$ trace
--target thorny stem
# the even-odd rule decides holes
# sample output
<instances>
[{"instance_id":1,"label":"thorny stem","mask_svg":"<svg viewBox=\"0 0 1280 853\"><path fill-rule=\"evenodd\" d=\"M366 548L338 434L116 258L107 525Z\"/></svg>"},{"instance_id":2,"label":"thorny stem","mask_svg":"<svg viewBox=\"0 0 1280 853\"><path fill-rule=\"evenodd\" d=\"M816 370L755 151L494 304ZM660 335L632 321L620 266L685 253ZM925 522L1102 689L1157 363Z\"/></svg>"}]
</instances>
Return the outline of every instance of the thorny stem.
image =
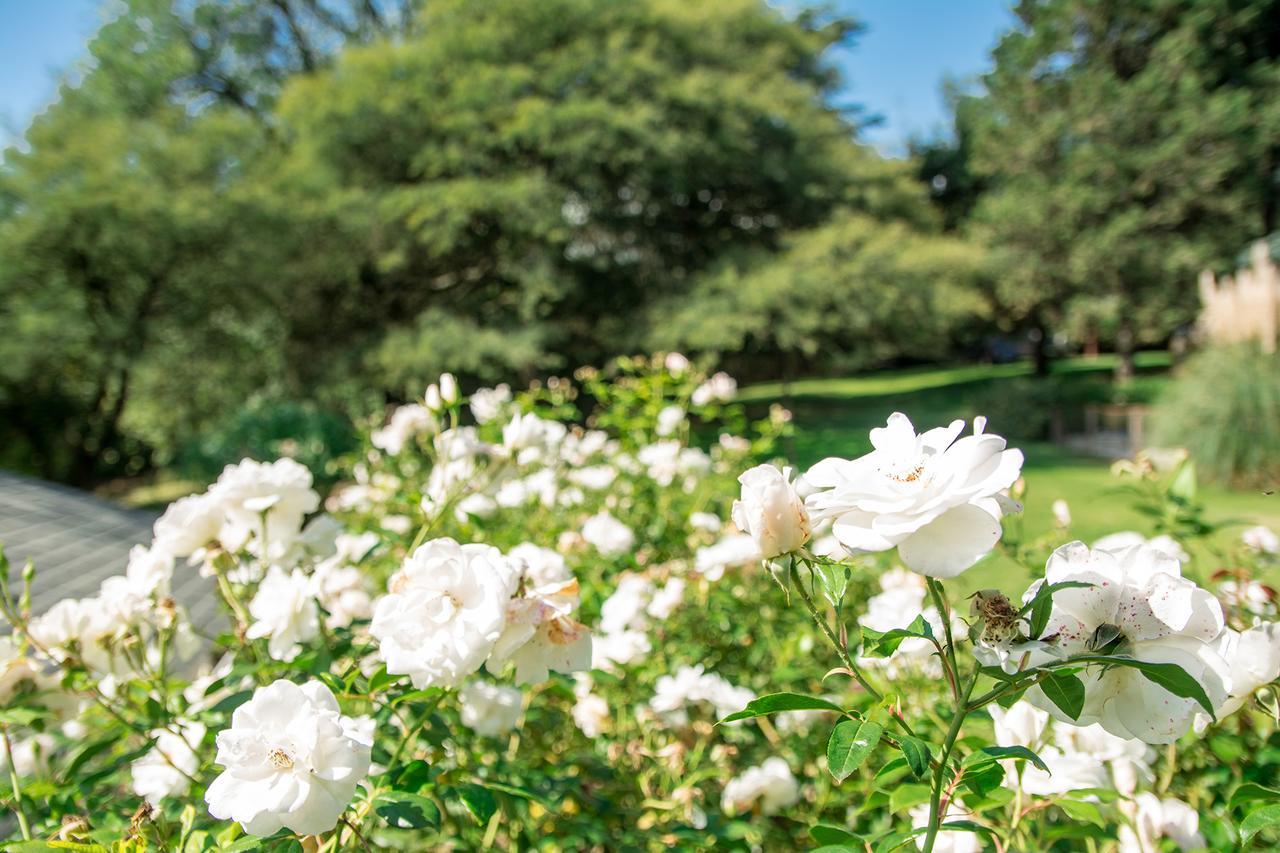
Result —
<instances>
[{"instance_id":1,"label":"thorny stem","mask_svg":"<svg viewBox=\"0 0 1280 853\"><path fill-rule=\"evenodd\" d=\"M883 697L866 679L823 615L819 612L809 592L797 576L795 559L792 559L789 564L793 586L797 589L811 616L818 625L845 666L862 687L877 701Z\"/></svg>"}]
</instances>

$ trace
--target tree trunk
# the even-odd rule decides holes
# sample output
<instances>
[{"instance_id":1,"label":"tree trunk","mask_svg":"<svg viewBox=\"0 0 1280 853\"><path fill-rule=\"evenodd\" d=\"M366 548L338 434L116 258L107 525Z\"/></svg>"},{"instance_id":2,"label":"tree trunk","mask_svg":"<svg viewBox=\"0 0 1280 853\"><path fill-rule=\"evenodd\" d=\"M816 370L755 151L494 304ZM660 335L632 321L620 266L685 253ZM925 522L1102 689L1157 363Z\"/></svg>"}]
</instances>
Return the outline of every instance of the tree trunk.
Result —
<instances>
[{"instance_id":1,"label":"tree trunk","mask_svg":"<svg viewBox=\"0 0 1280 853\"><path fill-rule=\"evenodd\" d=\"M1131 322L1126 316L1121 320L1116 337L1116 353L1118 358L1114 376L1116 382L1123 384L1132 380L1135 374L1134 354L1135 338Z\"/></svg>"},{"instance_id":2,"label":"tree trunk","mask_svg":"<svg viewBox=\"0 0 1280 853\"><path fill-rule=\"evenodd\" d=\"M1048 345L1048 332L1045 322L1041 319L1037 318L1033 323L1030 333L1033 348L1034 374L1039 377L1049 376L1051 361Z\"/></svg>"}]
</instances>

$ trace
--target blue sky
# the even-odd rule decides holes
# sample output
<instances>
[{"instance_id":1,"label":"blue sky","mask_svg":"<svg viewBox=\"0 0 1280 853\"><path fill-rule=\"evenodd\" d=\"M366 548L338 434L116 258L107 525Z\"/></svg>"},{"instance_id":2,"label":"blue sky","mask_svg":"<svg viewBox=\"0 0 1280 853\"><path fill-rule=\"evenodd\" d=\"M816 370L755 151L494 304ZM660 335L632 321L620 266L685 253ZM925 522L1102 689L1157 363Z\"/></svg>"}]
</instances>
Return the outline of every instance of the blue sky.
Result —
<instances>
[{"instance_id":1,"label":"blue sky","mask_svg":"<svg viewBox=\"0 0 1280 853\"><path fill-rule=\"evenodd\" d=\"M846 77L847 95L841 100L861 104L868 113L882 116L883 126L868 128L863 136L887 154L903 154L908 139L945 127L946 112L941 90L943 78L971 79L988 68L990 51L998 35L1012 23L1007 0L836 0L835 8L862 21L867 27L852 49L834 56ZM83 56L85 44L101 18L102 0L0 0L0 143L17 137L35 114L55 96L57 74Z\"/></svg>"}]
</instances>

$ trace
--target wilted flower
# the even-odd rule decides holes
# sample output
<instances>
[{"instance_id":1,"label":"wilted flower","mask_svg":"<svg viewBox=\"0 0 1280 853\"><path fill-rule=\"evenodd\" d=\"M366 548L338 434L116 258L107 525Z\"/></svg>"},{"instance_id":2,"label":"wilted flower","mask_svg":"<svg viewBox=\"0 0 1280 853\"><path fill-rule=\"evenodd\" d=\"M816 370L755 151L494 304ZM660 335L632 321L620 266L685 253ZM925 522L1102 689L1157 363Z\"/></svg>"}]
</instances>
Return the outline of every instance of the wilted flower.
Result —
<instances>
[{"instance_id":1,"label":"wilted flower","mask_svg":"<svg viewBox=\"0 0 1280 853\"><path fill-rule=\"evenodd\" d=\"M292 661L302 649L302 645L319 635L319 616L311 581L302 571L296 569L287 574L277 566L272 565L249 605L249 613L255 620L245 633L248 639L268 638L268 652L274 660Z\"/></svg>"},{"instance_id":2,"label":"wilted flower","mask_svg":"<svg viewBox=\"0 0 1280 853\"><path fill-rule=\"evenodd\" d=\"M469 681L457 691L460 702L460 719L463 724L480 735L494 737L508 732L516 727L522 710L522 694L518 689L477 681Z\"/></svg>"},{"instance_id":3,"label":"wilted flower","mask_svg":"<svg viewBox=\"0 0 1280 853\"><path fill-rule=\"evenodd\" d=\"M799 801L799 786L785 760L776 756L767 759L759 766L749 768L740 775L727 783L722 794L722 808L729 814L739 814L750 811L757 803L763 815L773 815Z\"/></svg>"},{"instance_id":4,"label":"wilted flower","mask_svg":"<svg viewBox=\"0 0 1280 853\"><path fill-rule=\"evenodd\" d=\"M256 690L252 698L233 712L232 727L218 733L216 763L226 768L210 785L205 796L212 817L238 821L247 833L261 837L271 835L283 827L301 835L315 835L332 830L355 793L356 787L369 768L373 731L366 722L342 716L337 701L328 687L315 680L300 686L281 679Z\"/></svg>"},{"instance_id":5,"label":"wilted flower","mask_svg":"<svg viewBox=\"0 0 1280 853\"><path fill-rule=\"evenodd\" d=\"M1056 635L1059 648L1067 655L1120 651L1140 661L1177 664L1199 683L1216 707L1226 700L1230 677L1227 665L1210 644L1223 629L1223 614L1216 598L1181 576L1179 562L1168 554L1143 545L1116 552L1089 548L1077 541L1057 549L1048 561L1044 583L1081 582L1091 586L1060 589L1054 595L1046 635ZM1193 700L1177 697L1133 668L1091 666L1083 675L1087 696L1078 724L1098 723L1114 734L1153 743L1170 743L1189 730L1199 705ZM1027 692L1027 699L1063 720L1062 713L1037 686Z\"/></svg>"},{"instance_id":6,"label":"wilted flower","mask_svg":"<svg viewBox=\"0 0 1280 853\"><path fill-rule=\"evenodd\" d=\"M377 642L389 673L409 675L414 686L419 689L434 685L453 687L482 666L505 628L507 605L515 588L516 572L495 547L479 544L460 545L450 538L430 540L419 547L389 581L389 593L375 602L370 632Z\"/></svg>"},{"instance_id":7,"label":"wilted flower","mask_svg":"<svg viewBox=\"0 0 1280 853\"><path fill-rule=\"evenodd\" d=\"M738 479L742 487L740 499L735 501L732 508L733 520L740 530L752 536L764 558L769 559L797 550L808 541L811 531L808 513L790 480L791 468L780 469L771 465L759 465L743 473Z\"/></svg>"},{"instance_id":8,"label":"wilted flower","mask_svg":"<svg viewBox=\"0 0 1280 853\"><path fill-rule=\"evenodd\" d=\"M1019 450L1007 450L1004 438L983 432L985 419L975 419L973 435L959 438L965 423L961 421L917 435L905 414L893 413L886 427L871 430L872 452L853 461L831 457L818 463L803 476L808 486L816 490L805 499L812 519L834 519L832 532L845 547L854 552L884 551L896 546L903 562L911 569L935 577L955 577L991 550L1000 537L1003 508L999 494L1017 479L1024 458Z\"/></svg>"}]
</instances>

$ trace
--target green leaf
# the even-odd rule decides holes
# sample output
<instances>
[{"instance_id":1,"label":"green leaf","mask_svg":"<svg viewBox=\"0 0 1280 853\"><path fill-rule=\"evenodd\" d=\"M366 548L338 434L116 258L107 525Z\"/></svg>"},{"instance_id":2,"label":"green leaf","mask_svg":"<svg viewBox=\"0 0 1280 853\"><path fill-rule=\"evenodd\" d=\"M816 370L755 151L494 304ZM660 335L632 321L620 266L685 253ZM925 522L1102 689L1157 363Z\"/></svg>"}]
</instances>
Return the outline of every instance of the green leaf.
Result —
<instances>
[{"instance_id":1,"label":"green leaf","mask_svg":"<svg viewBox=\"0 0 1280 853\"><path fill-rule=\"evenodd\" d=\"M748 704L744 710L731 714L718 722L721 724L785 711L804 710L817 710L832 711L843 714L843 709L827 700L796 693L780 692L759 697Z\"/></svg>"},{"instance_id":2,"label":"green leaf","mask_svg":"<svg viewBox=\"0 0 1280 853\"><path fill-rule=\"evenodd\" d=\"M1092 587L1091 583L1076 581L1065 581L1051 584L1042 584L1033 599L1020 609L1020 615L1026 616L1029 622L1028 637L1035 639L1040 638L1046 628L1052 609L1052 595L1063 589Z\"/></svg>"},{"instance_id":3,"label":"green leaf","mask_svg":"<svg viewBox=\"0 0 1280 853\"><path fill-rule=\"evenodd\" d=\"M209 710L215 713L230 713L249 700L252 696L254 691L250 689L237 692L224 698L212 706Z\"/></svg>"},{"instance_id":4,"label":"green leaf","mask_svg":"<svg viewBox=\"0 0 1280 853\"><path fill-rule=\"evenodd\" d=\"M1182 463L1168 488L1168 494L1173 498L1189 503L1195 500L1197 492L1197 475L1195 463L1188 459Z\"/></svg>"},{"instance_id":5,"label":"green leaf","mask_svg":"<svg viewBox=\"0 0 1280 853\"><path fill-rule=\"evenodd\" d=\"M252 851L261 849L264 845L264 839L253 836L246 836L224 847L220 848L221 853L245 853L245 851Z\"/></svg>"},{"instance_id":6,"label":"green leaf","mask_svg":"<svg viewBox=\"0 0 1280 853\"><path fill-rule=\"evenodd\" d=\"M867 655L886 656L892 655L905 639L912 638L935 639L929 621L919 614L907 628L895 629L882 633L863 627L861 628L863 653Z\"/></svg>"},{"instance_id":7,"label":"green leaf","mask_svg":"<svg viewBox=\"0 0 1280 853\"><path fill-rule=\"evenodd\" d=\"M369 678L368 685L368 693L373 694L381 690L387 686L396 682L400 677L388 673L384 664Z\"/></svg>"},{"instance_id":8,"label":"green leaf","mask_svg":"<svg viewBox=\"0 0 1280 853\"><path fill-rule=\"evenodd\" d=\"M442 819L439 810L431 800L421 795L398 791L382 793L374 801L375 811L390 826L400 828L412 828L437 827Z\"/></svg>"},{"instance_id":9,"label":"green leaf","mask_svg":"<svg viewBox=\"0 0 1280 853\"><path fill-rule=\"evenodd\" d=\"M833 607L839 608L846 594L851 574L850 567L837 563L818 562L811 565L813 573L817 578L825 596Z\"/></svg>"},{"instance_id":10,"label":"green leaf","mask_svg":"<svg viewBox=\"0 0 1280 853\"><path fill-rule=\"evenodd\" d=\"M1251 841L1253 837L1263 830L1280 824L1280 805L1271 805L1263 807L1252 812L1241 821L1240 830L1242 843L1247 844Z\"/></svg>"},{"instance_id":11,"label":"green leaf","mask_svg":"<svg viewBox=\"0 0 1280 853\"><path fill-rule=\"evenodd\" d=\"M1072 658L1073 663L1082 662L1107 666L1114 665L1122 666L1138 670L1144 677L1176 696L1195 700L1216 721L1216 716L1213 706L1202 685L1178 665L1170 663L1160 663L1144 661L1125 656L1108 656L1091 655Z\"/></svg>"},{"instance_id":12,"label":"green leaf","mask_svg":"<svg viewBox=\"0 0 1280 853\"><path fill-rule=\"evenodd\" d=\"M890 800L889 809L891 813L899 813L912 807L929 801L932 793L930 786L922 784L904 784L896 787L890 792Z\"/></svg>"},{"instance_id":13,"label":"green leaf","mask_svg":"<svg viewBox=\"0 0 1280 853\"><path fill-rule=\"evenodd\" d=\"M1078 720L1083 710L1085 699L1085 686L1075 674L1049 671L1040 683L1040 687L1049 700L1073 720Z\"/></svg>"},{"instance_id":14,"label":"green leaf","mask_svg":"<svg viewBox=\"0 0 1280 853\"><path fill-rule=\"evenodd\" d=\"M863 845L863 839L843 828L827 824L817 824L809 828L809 833L815 842L824 846L842 846Z\"/></svg>"},{"instance_id":15,"label":"green leaf","mask_svg":"<svg viewBox=\"0 0 1280 853\"><path fill-rule=\"evenodd\" d=\"M829 770L837 782L841 782L862 764L878 743L883 730L880 725L869 720L859 721L846 719L839 722L834 728L829 740L827 753Z\"/></svg>"},{"instance_id":16,"label":"green leaf","mask_svg":"<svg viewBox=\"0 0 1280 853\"><path fill-rule=\"evenodd\" d=\"M1244 803L1261 800L1266 801L1273 801L1280 800L1280 790L1270 788L1251 782L1246 782L1238 787L1231 795L1229 801L1229 808L1233 809Z\"/></svg>"},{"instance_id":17,"label":"green leaf","mask_svg":"<svg viewBox=\"0 0 1280 853\"><path fill-rule=\"evenodd\" d=\"M918 738L908 735L899 735L899 742L900 748L911 772L917 779L924 778L928 771L931 757L931 751L928 745Z\"/></svg>"},{"instance_id":18,"label":"green leaf","mask_svg":"<svg viewBox=\"0 0 1280 853\"><path fill-rule=\"evenodd\" d=\"M9 726L29 726L35 722L48 716L48 712L40 709L24 708L7 708L0 710L0 723Z\"/></svg>"},{"instance_id":19,"label":"green leaf","mask_svg":"<svg viewBox=\"0 0 1280 853\"><path fill-rule=\"evenodd\" d=\"M73 780L77 771L96 756L109 749L120 740L117 736L113 736L109 738L90 743L76 751L62 772L62 778Z\"/></svg>"},{"instance_id":20,"label":"green leaf","mask_svg":"<svg viewBox=\"0 0 1280 853\"><path fill-rule=\"evenodd\" d=\"M1085 801L1069 799L1059 799L1056 804L1070 817L1076 820L1090 823L1105 829L1107 825L1106 820L1097 804Z\"/></svg>"},{"instance_id":21,"label":"green leaf","mask_svg":"<svg viewBox=\"0 0 1280 853\"><path fill-rule=\"evenodd\" d=\"M496 791L531 801L538 804L548 811L554 811L557 804L538 793L523 787L486 779L485 787L492 791Z\"/></svg>"},{"instance_id":22,"label":"green leaf","mask_svg":"<svg viewBox=\"0 0 1280 853\"><path fill-rule=\"evenodd\" d=\"M458 795L465 807L480 825L486 824L497 810L497 803L492 793L483 786L476 784L468 784L457 787Z\"/></svg>"},{"instance_id":23,"label":"green leaf","mask_svg":"<svg viewBox=\"0 0 1280 853\"><path fill-rule=\"evenodd\" d=\"M1047 766L1036 753L1024 746L986 746L980 752L970 756L970 760L984 755L993 760L1008 759L1018 759L1030 762L1038 768L1046 772L1051 772Z\"/></svg>"}]
</instances>

